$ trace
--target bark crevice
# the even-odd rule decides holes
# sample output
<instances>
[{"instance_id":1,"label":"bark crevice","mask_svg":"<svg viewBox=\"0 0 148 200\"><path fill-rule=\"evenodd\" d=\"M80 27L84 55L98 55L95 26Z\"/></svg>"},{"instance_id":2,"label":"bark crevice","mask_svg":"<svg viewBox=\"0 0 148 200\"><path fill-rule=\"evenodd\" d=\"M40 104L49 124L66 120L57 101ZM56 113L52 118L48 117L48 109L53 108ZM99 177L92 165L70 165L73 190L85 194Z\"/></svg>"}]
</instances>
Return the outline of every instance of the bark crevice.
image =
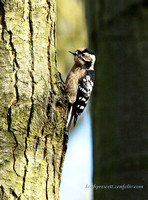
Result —
<instances>
[{"instance_id":1,"label":"bark crevice","mask_svg":"<svg viewBox=\"0 0 148 200\"><path fill-rule=\"evenodd\" d=\"M3 41L5 45L6 42L4 38L4 31L6 28L5 15L4 5L1 1L0 4L0 24L2 25L2 29L1 38Z\"/></svg>"},{"instance_id":2,"label":"bark crevice","mask_svg":"<svg viewBox=\"0 0 148 200\"><path fill-rule=\"evenodd\" d=\"M20 198L16 193L14 190L15 189L10 188L10 194L12 194L12 196L16 198L18 200L20 200Z\"/></svg>"},{"instance_id":3,"label":"bark crevice","mask_svg":"<svg viewBox=\"0 0 148 200\"><path fill-rule=\"evenodd\" d=\"M11 49L13 57L14 55L13 62L14 68L16 66L19 70L20 68L20 67L17 60L17 52L14 46L13 41L13 32L10 30L8 30L7 33L8 33L10 38L9 37L9 42Z\"/></svg>"},{"instance_id":4,"label":"bark crevice","mask_svg":"<svg viewBox=\"0 0 148 200\"><path fill-rule=\"evenodd\" d=\"M51 5L49 0L46 0L48 6L47 17L46 16L47 22L48 22L50 14Z\"/></svg>"},{"instance_id":5,"label":"bark crevice","mask_svg":"<svg viewBox=\"0 0 148 200\"><path fill-rule=\"evenodd\" d=\"M13 162L13 169L16 175L19 176L20 176L17 172L15 168L16 160L15 155L15 151L18 146L18 143L17 138L14 132L11 128L12 119L11 114L11 108L12 110L11 106L9 107L8 108L7 117L8 131L9 132L13 135L14 140L15 144L12 150Z\"/></svg>"},{"instance_id":6,"label":"bark crevice","mask_svg":"<svg viewBox=\"0 0 148 200\"><path fill-rule=\"evenodd\" d=\"M31 70L34 70L34 56L33 41L33 27L32 12L32 5L30 0L29 0L28 4L29 2L29 22L30 36L30 42L29 43L30 47L31 61Z\"/></svg>"},{"instance_id":7,"label":"bark crevice","mask_svg":"<svg viewBox=\"0 0 148 200\"><path fill-rule=\"evenodd\" d=\"M30 127L33 116L34 110L34 99L33 94L34 96L34 91L35 87L34 86L35 82L34 79L33 74L30 70L29 73L31 80L31 97L30 98L31 102L30 111L27 127L27 137L29 137L30 133Z\"/></svg>"},{"instance_id":8,"label":"bark crevice","mask_svg":"<svg viewBox=\"0 0 148 200\"><path fill-rule=\"evenodd\" d=\"M0 191L0 195L2 199L3 200L5 191L4 192L4 188L2 184L0 187L1 193Z\"/></svg>"},{"instance_id":9,"label":"bark crevice","mask_svg":"<svg viewBox=\"0 0 148 200\"><path fill-rule=\"evenodd\" d=\"M52 158L53 172L53 194L55 197L55 184L56 186L55 178L56 168L55 164L55 160L54 156L56 155L56 152L53 144L52 147L53 153Z\"/></svg>"},{"instance_id":10,"label":"bark crevice","mask_svg":"<svg viewBox=\"0 0 148 200\"><path fill-rule=\"evenodd\" d=\"M52 79L53 80L51 69L51 57L50 53L51 41L52 32L53 22L50 14L51 25L50 23L50 30L48 39L47 52L48 66L49 73L50 77L51 85L51 91L55 91L53 89Z\"/></svg>"},{"instance_id":11,"label":"bark crevice","mask_svg":"<svg viewBox=\"0 0 148 200\"><path fill-rule=\"evenodd\" d=\"M46 173L47 175L45 188L46 192L46 199L48 200L48 187L49 173L49 163L47 157L46 160L47 165L46 169Z\"/></svg>"},{"instance_id":12,"label":"bark crevice","mask_svg":"<svg viewBox=\"0 0 148 200\"><path fill-rule=\"evenodd\" d=\"M26 162L25 166L24 167L24 173L23 178L22 189L22 193L26 192L25 191L25 185L27 173L28 162L29 162L26 151L27 151L27 145L28 147L27 141L27 137L25 137L25 146L24 155Z\"/></svg>"},{"instance_id":13,"label":"bark crevice","mask_svg":"<svg viewBox=\"0 0 148 200\"><path fill-rule=\"evenodd\" d=\"M19 176L20 176L17 172L15 166L16 162L15 151L18 146L18 143L17 138L14 132L12 130L11 132L13 135L13 137L15 141L15 145L12 150L13 160L13 169L16 175Z\"/></svg>"}]
</instances>

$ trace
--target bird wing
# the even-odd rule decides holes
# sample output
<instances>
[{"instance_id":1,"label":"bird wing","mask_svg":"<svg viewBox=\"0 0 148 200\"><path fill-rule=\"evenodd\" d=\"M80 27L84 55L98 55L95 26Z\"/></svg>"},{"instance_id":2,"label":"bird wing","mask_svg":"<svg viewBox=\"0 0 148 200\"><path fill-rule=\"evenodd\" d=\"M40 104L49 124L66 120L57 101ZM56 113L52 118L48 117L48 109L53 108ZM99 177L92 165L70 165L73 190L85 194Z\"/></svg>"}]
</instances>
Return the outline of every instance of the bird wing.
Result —
<instances>
[{"instance_id":1,"label":"bird wing","mask_svg":"<svg viewBox=\"0 0 148 200\"><path fill-rule=\"evenodd\" d=\"M74 104L69 104L69 112L68 116L67 125L66 125L68 132L71 125L74 116L74 126L75 126L77 121L78 115L80 115L83 111L86 106L91 93L93 88L95 75L94 70L86 70L86 72L83 78L80 79L78 85L79 85L77 94L76 101L75 100Z\"/></svg>"},{"instance_id":2,"label":"bird wing","mask_svg":"<svg viewBox=\"0 0 148 200\"><path fill-rule=\"evenodd\" d=\"M73 108L74 114L73 112L74 118L74 126L76 123L78 115L80 115L83 111L87 104L89 98L92 91L92 87L93 89L95 75L94 70L86 70L86 72L84 76L84 77L79 80L79 84L77 96L75 103L73 104Z\"/></svg>"}]
</instances>

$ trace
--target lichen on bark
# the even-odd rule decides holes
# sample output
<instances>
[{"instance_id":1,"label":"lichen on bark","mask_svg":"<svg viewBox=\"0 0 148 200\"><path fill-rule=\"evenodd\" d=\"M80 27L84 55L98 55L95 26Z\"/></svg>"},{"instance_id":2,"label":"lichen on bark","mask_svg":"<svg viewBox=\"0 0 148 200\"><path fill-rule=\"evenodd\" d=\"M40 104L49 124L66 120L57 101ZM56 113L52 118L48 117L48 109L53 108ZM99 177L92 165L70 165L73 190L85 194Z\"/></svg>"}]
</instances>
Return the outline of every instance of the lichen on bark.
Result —
<instances>
[{"instance_id":1,"label":"lichen on bark","mask_svg":"<svg viewBox=\"0 0 148 200\"><path fill-rule=\"evenodd\" d=\"M59 199L59 188L68 135L65 129L66 119L65 120L67 107L65 103L65 97L62 91L62 86L59 81L57 74L56 51L56 37L55 33L56 25L56 4L55 0L48 0L44 1L34 0L13 0L11 1L2 1L0 4L0 65L1 69L0 80L1 80L0 87L1 98L0 105L0 115L1 119L0 130L0 199L48 199L52 200Z\"/></svg>"}]
</instances>

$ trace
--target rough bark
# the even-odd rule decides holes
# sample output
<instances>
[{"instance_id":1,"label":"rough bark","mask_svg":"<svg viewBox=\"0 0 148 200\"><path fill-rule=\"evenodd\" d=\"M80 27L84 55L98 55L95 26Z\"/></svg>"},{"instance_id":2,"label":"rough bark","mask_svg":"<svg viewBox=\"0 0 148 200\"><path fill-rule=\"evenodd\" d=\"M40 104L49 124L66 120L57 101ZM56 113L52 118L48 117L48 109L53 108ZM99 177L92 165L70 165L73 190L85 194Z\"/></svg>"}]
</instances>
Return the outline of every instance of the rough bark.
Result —
<instances>
[{"instance_id":1,"label":"rough bark","mask_svg":"<svg viewBox=\"0 0 148 200\"><path fill-rule=\"evenodd\" d=\"M8 0L0 2L0 32L1 36L0 43L0 91L0 199L20 199L24 200L39 199L59 200L59 188L64 157L66 149L67 139L67 132L65 131L66 115L66 109L65 98L62 93L62 87L57 76L56 57L56 41L55 37L56 15L56 0L50 0L42 1L36 0Z\"/></svg>"},{"instance_id":2,"label":"rough bark","mask_svg":"<svg viewBox=\"0 0 148 200\"><path fill-rule=\"evenodd\" d=\"M88 0L86 2L86 11L90 46L96 53L97 58L95 70L96 72L95 86L92 98L92 116L93 138L93 155L94 161L93 184L98 185L139 185L143 186L143 189L102 189L94 190L94 199L102 200L113 199L124 199L128 200L135 199L147 199L147 191L146 189L148 177L147 170L148 165L147 160L147 124L146 120L147 98L147 92L146 83L148 72L147 63L148 41L148 5L147 1L138 0L134 0L116 1L118 0L108 1L96 0L92 2Z\"/></svg>"}]
</instances>

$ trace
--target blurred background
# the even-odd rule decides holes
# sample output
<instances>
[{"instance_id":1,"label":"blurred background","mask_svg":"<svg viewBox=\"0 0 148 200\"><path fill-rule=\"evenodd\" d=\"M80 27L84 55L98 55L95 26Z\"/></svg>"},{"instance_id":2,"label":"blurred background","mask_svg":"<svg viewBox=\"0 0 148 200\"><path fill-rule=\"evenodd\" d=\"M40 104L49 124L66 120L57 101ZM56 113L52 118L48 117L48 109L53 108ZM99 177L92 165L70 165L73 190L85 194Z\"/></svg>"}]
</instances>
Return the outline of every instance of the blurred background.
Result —
<instances>
[{"instance_id":1,"label":"blurred background","mask_svg":"<svg viewBox=\"0 0 148 200\"><path fill-rule=\"evenodd\" d=\"M142 0L111 0L113 1L89 0L62 0L64 1L57 0L57 52L58 68L64 79L73 62L73 57L67 52L70 50L75 50L80 47L90 47L95 53L97 58L95 68L96 75L94 88L90 103L80 119L77 127L71 130L69 137L68 148L64 164L61 184L60 195L61 200L75 199L76 200L106 200L110 199L129 200L146 200L148 195L148 137L147 114L148 107L147 102L148 92L148 87L147 83L148 77L148 1ZM132 185L130 189L93 189L93 185L102 186L107 186L111 185L116 186L128 185ZM138 189L133 186L143 186ZM87 184L91 188L85 188Z\"/></svg>"},{"instance_id":2,"label":"blurred background","mask_svg":"<svg viewBox=\"0 0 148 200\"><path fill-rule=\"evenodd\" d=\"M83 115L79 118L77 127L71 130L69 134L69 138L68 147L64 164L61 183L60 192L60 200L92 200L92 189L85 189L86 184L92 185L92 144L91 127L90 110L88 105ZM65 81L65 79L67 74L73 64L73 56L68 52L69 50L73 51L81 47L88 47L88 41L86 25L84 1L80 0L70 0L72 1L65 0L61 1L57 0L57 53L58 69L62 74Z\"/></svg>"}]
</instances>

